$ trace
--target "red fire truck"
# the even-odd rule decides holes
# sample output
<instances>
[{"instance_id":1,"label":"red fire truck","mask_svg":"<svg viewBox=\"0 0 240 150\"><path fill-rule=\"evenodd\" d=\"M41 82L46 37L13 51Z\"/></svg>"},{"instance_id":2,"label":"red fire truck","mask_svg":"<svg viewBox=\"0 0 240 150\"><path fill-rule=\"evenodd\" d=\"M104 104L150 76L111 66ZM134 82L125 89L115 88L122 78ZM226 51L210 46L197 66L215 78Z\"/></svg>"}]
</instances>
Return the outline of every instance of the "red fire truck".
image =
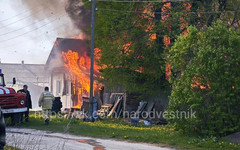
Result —
<instances>
[{"instance_id":1,"label":"red fire truck","mask_svg":"<svg viewBox=\"0 0 240 150\"><path fill-rule=\"evenodd\" d=\"M1 108L5 118L7 117L11 117L12 121L12 124L15 125L21 122L22 118L22 113L27 111L27 107L25 107L26 99L26 98L25 94L20 93L16 93L16 91L12 88L6 87L5 84L4 79L4 75L0 68L0 106ZM13 84L17 83L16 82L15 77L13 80Z\"/></svg>"}]
</instances>

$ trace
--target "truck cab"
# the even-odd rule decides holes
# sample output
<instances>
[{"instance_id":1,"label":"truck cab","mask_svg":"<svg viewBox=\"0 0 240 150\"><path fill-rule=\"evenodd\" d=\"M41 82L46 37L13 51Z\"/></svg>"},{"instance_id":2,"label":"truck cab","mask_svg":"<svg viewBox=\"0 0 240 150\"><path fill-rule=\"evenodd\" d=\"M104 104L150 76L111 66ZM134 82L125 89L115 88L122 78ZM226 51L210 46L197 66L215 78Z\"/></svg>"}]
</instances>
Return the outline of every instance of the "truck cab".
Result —
<instances>
[{"instance_id":1,"label":"truck cab","mask_svg":"<svg viewBox=\"0 0 240 150\"><path fill-rule=\"evenodd\" d=\"M6 87L4 80L4 75L0 68L0 106L4 117L11 117L12 119L12 124L17 124L21 122L22 120L22 113L27 111L27 107L25 106L26 102L26 95L21 93L16 93L16 91L12 88ZM15 84L15 81L12 83Z\"/></svg>"}]
</instances>

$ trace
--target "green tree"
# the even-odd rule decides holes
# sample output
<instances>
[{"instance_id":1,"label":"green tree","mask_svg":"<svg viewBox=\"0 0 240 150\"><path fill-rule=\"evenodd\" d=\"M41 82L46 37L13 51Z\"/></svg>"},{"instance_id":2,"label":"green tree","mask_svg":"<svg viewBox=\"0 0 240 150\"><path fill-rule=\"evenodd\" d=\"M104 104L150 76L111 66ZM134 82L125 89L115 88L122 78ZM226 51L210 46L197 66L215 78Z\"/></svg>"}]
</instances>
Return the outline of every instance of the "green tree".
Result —
<instances>
[{"instance_id":1,"label":"green tree","mask_svg":"<svg viewBox=\"0 0 240 150\"><path fill-rule=\"evenodd\" d=\"M101 74L103 78L102 82L109 87L116 86L120 86L129 92L139 92L146 96L162 91L169 91L169 84L165 77L165 67L167 62L165 58L178 35L185 31L188 25L196 25L199 29L206 26L210 26L212 22L219 18L225 21L226 25L233 17L236 23L239 19L237 9L238 11L238 0L214 0L206 1L194 0L187 2L170 2L128 3L121 2L97 1L96 21L96 29L95 44L97 48L102 49L99 53L101 56L97 62L101 67ZM171 45L164 45L164 36L170 37ZM163 12L164 4L171 3L171 5L166 12ZM236 10L237 13L225 13L224 10ZM91 4L88 1L84 0L85 3L89 9ZM187 7L191 4L190 11ZM150 38L154 35L156 38L152 39ZM164 22L163 20L167 15L167 18Z\"/></svg>"},{"instance_id":2,"label":"green tree","mask_svg":"<svg viewBox=\"0 0 240 150\"><path fill-rule=\"evenodd\" d=\"M179 129L210 135L225 135L231 133L240 129L240 102L239 104L240 96L240 55L239 51L240 45L240 33L224 26L221 21L218 21L205 30L198 31L195 27L189 27L189 35L178 37L168 57L174 73L172 75L171 81L173 86L170 98L169 111L188 111L191 109L196 112L196 118L181 118L183 119L174 118L168 119L173 122L174 122Z\"/></svg>"},{"instance_id":3,"label":"green tree","mask_svg":"<svg viewBox=\"0 0 240 150\"><path fill-rule=\"evenodd\" d=\"M240 4L239 0L209 0L205 1L201 0L191 0L191 12L192 12L188 17L187 21L191 24L189 25L193 25L199 28L200 26L200 28L204 26L211 26L213 22L214 22L219 19L223 21L224 24L232 25L233 27L234 23L236 25L240 18L239 14Z\"/></svg>"},{"instance_id":4,"label":"green tree","mask_svg":"<svg viewBox=\"0 0 240 150\"><path fill-rule=\"evenodd\" d=\"M115 86L119 86L131 93L132 92L136 92L141 93L146 96L164 90L168 87L168 82L165 78L165 66L163 41L161 39L164 35L156 34L156 30L160 31L160 29L164 26L156 25L156 21L160 21L160 16L157 20L154 14L154 8L152 4L150 4L120 3L98 2L98 9L96 12L96 47L101 49L100 56L101 54L98 64L102 67L101 74L104 78L103 83L109 87ZM147 13L140 13L144 11ZM156 38L152 37L156 36Z\"/></svg>"}]
</instances>

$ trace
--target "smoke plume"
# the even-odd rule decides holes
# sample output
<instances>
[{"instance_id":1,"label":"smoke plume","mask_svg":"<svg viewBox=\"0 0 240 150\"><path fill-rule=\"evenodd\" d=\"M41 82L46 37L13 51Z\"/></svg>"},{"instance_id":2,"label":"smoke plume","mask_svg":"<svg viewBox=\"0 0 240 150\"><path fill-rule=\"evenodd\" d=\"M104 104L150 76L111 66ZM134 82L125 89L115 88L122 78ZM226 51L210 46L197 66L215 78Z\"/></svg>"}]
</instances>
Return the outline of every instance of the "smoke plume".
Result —
<instances>
[{"instance_id":1,"label":"smoke plume","mask_svg":"<svg viewBox=\"0 0 240 150\"><path fill-rule=\"evenodd\" d=\"M68 2L66 6L66 10L76 27L80 29L81 30L85 31L89 29L91 18L90 19L91 13L91 11L86 9L82 1L80 0L68 0Z\"/></svg>"},{"instance_id":2,"label":"smoke plume","mask_svg":"<svg viewBox=\"0 0 240 150\"><path fill-rule=\"evenodd\" d=\"M22 0L22 4L26 7L31 14L31 18L29 19L35 19L33 20L39 21L45 18L46 22L57 18L57 21L55 21L52 23L50 24L53 26L48 29L52 31L54 31L55 30L58 34L59 36L64 37L73 37L82 33L82 31L78 29L81 29L77 27L76 28L75 22L72 21L72 17L69 15L71 11L69 9L68 13L65 8L65 7L69 5L69 4L68 0ZM75 14L77 13L73 13L73 15Z\"/></svg>"}]
</instances>

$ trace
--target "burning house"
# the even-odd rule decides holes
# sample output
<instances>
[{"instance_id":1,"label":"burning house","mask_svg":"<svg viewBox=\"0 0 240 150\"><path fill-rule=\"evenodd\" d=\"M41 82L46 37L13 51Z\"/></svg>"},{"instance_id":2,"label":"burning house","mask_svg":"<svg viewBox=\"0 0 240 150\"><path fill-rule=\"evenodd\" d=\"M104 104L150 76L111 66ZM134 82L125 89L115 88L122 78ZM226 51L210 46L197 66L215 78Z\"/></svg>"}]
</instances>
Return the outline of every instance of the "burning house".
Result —
<instances>
[{"instance_id":1,"label":"burning house","mask_svg":"<svg viewBox=\"0 0 240 150\"><path fill-rule=\"evenodd\" d=\"M89 100L90 80L90 49L88 43L88 41L79 39L69 38L57 38L54 44L51 52L46 63L46 69L49 73L49 86L55 97L60 97L63 105L63 110L84 109L89 107L89 103L84 103ZM153 109L153 107L160 110L162 106L158 99L151 102L143 102L140 108L139 101L132 94L128 95L124 89L119 87L105 88L105 90L101 90L102 85L99 85L95 79L94 86L94 97L96 97L98 101L99 106L98 107L98 116L107 113L109 116L116 112L119 114L124 111L143 111L145 108L149 111ZM96 79L99 75L99 68L96 64L94 67L94 73ZM159 99L166 99L165 97Z\"/></svg>"},{"instance_id":2,"label":"burning house","mask_svg":"<svg viewBox=\"0 0 240 150\"><path fill-rule=\"evenodd\" d=\"M50 73L49 77L49 81L50 89L56 97L60 97L63 104L63 110L72 108L76 109L80 109L82 105L84 98L89 98L90 80L90 49L88 45L87 41L79 39L75 39L57 38L50 54L46 63L46 68ZM98 74L97 66L94 67L95 74ZM94 89L97 89L97 84L95 81L94 85Z\"/></svg>"}]
</instances>

